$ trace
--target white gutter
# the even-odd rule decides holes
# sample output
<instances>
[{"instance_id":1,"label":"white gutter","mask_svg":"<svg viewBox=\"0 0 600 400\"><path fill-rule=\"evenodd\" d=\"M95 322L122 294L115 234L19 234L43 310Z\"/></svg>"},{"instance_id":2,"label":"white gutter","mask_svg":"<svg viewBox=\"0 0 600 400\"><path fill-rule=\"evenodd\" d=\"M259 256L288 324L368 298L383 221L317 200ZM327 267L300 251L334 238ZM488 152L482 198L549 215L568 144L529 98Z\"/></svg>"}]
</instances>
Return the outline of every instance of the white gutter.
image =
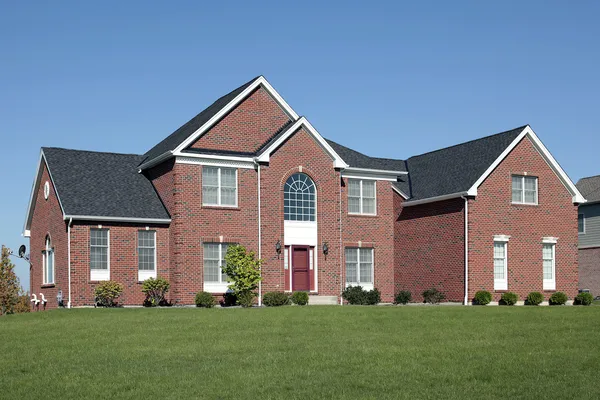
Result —
<instances>
[{"instance_id":1,"label":"white gutter","mask_svg":"<svg viewBox=\"0 0 600 400\"><path fill-rule=\"evenodd\" d=\"M379 169L360 168L358 167L348 167L344 169L344 173L358 172L377 173L375 174L390 175L394 176L403 175L408 175L408 172L406 171L383 170Z\"/></svg>"},{"instance_id":2,"label":"white gutter","mask_svg":"<svg viewBox=\"0 0 600 400\"><path fill-rule=\"evenodd\" d=\"M71 227L73 220L71 217L68 223L68 298L69 296L67 307L69 310L72 306L71 295Z\"/></svg>"},{"instance_id":3,"label":"white gutter","mask_svg":"<svg viewBox=\"0 0 600 400\"><path fill-rule=\"evenodd\" d=\"M464 259L465 269L465 273L464 271L465 279L464 283L465 285L464 305L469 305L468 292L468 281L469 277L468 274L469 270L468 266L469 246L468 239L469 241L468 234L468 198L464 196L461 197L465 200L464 217L464 236L465 248L464 253L465 261Z\"/></svg>"},{"instance_id":4,"label":"white gutter","mask_svg":"<svg viewBox=\"0 0 600 400\"><path fill-rule=\"evenodd\" d=\"M138 173L140 173L144 170L151 167L156 165L165 160L169 158L173 155L173 151L167 151L159 156L154 158L142 164L138 167Z\"/></svg>"},{"instance_id":5,"label":"white gutter","mask_svg":"<svg viewBox=\"0 0 600 400\"><path fill-rule=\"evenodd\" d=\"M402 207L407 207L436 202L450 199L459 198L463 198L468 195L468 192L461 192L439 196L418 200L404 202Z\"/></svg>"},{"instance_id":6,"label":"white gutter","mask_svg":"<svg viewBox=\"0 0 600 400\"><path fill-rule=\"evenodd\" d=\"M258 255L259 259L262 259L261 236L262 236L261 229L261 188L260 169L260 165L255 157L253 160L257 168L258 175L257 178L258 207ZM262 306L262 279L259 281L258 306ZM260 276L262 278L262 267L261 265Z\"/></svg>"},{"instance_id":7,"label":"white gutter","mask_svg":"<svg viewBox=\"0 0 600 400\"><path fill-rule=\"evenodd\" d=\"M171 222L170 218L166 219L144 218L115 217L99 216L75 215L64 215L63 219L66 220L72 219L76 220L95 221L118 222L122 222L158 224L167 224Z\"/></svg>"}]
</instances>

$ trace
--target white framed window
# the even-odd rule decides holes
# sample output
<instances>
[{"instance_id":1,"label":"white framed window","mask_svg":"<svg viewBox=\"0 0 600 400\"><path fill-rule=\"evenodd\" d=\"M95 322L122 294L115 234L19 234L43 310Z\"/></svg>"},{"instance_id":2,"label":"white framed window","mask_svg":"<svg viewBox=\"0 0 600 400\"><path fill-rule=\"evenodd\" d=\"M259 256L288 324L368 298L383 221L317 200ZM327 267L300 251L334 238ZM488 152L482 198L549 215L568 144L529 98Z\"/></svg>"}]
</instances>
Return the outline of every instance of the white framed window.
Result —
<instances>
[{"instance_id":1,"label":"white framed window","mask_svg":"<svg viewBox=\"0 0 600 400\"><path fill-rule=\"evenodd\" d=\"M585 215L583 214L578 214L578 233L583 234L585 234L586 229L585 222Z\"/></svg>"},{"instance_id":2,"label":"white framed window","mask_svg":"<svg viewBox=\"0 0 600 400\"><path fill-rule=\"evenodd\" d=\"M507 249L508 241L501 238L494 240L494 252L493 256L494 274L494 290L508 290L507 280L508 270L507 272L508 260Z\"/></svg>"},{"instance_id":3,"label":"white framed window","mask_svg":"<svg viewBox=\"0 0 600 400\"><path fill-rule=\"evenodd\" d=\"M538 177L527 176L513 175L512 178L512 203L517 204L531 204L535 205L538 204Z\"/></svg>"},{"instance_id":4,"label":"white framed window","mask_svg":"<svg viewBox=\"0 0 600 400\"><path fill-rule=\"evenodd\" d=\"M54 263L55 259L54 254L54 248L52 247L51 240L47 235L45 243L45 249L42 253L43 265L43 284L54 284L55 272Z\"/></svg>"},{"instance_id":5,"label":"white framed window","mask_svg":"<svg viewBox=\"0 0 600 400\"><path fill-rule=\"evenodd\" d=\"M107 229L102 229L90 229L90 280L95 281L110 280L110 231Z\"/></svg>"},{"instance_id":6,"label":"white framed window","mask_svg":"<svg viewBox=\"0 0 600 400\"><path fill-rule=\"evenodd\" d=\"M284 221L299 221L312 222L316 220L316 193L314 181L308 175L301 173L295 173L288 178L284 186Z\"/></svg>"},{"instance_id":7,"label":"white framed window","mask_svg":"<svg viewBox=\"0 0 600 400\"><path fill-rule=\"evenodd\" d=\"M208 166L202 166L202 205L218 206L233 207L237 207L237 169L233 168L216 167Z\"/></svg>"},{"instance_id":8,"label":"white framed window","mask_svg":"<svg viewBox=\"0 0 600 400\"><path fill-rule=\"evenodd\" d=\"M222 270L221 266L225 265L225 257L229 243L204 243L203 247L204 285L204 290L210 292L225 293L228 289L228 277Z\"/></svg>"},{"instance_id":9,"label":"white framed window","mask_svg":"<svg viewBox=\"0 0 600 400\"><path fill-rule=\"evenodd\" d=\"M544 238L542 248L543 270L543 290L556 290L555 267L555 262L556 238Z\"/></svg>"},{"instance_id":10,"label":"white framed window","mask_svg":"<svg viewBox=\"0 0 600 400\"><path fill-rule=\"evenodd\" d=\"M348 179L348 213L353 214L376 215L376 181L357 179Z\"/></svg>"},{"instance_id":11,"label":"white framed window","mask_svg":"<svg viewBox=\"0 0 600 400\"><path fill-rule=\"evenodd\" d=\"M149 230L140 230L138 233L138 280L143 281L150 278L157 278L156 267L156 232Z\"/></svg>"},{"instance_id":12,"label":"white framed window","mask_svg":"<svg viewBox=\"0 0 600 400\"><path fill-rule=\"evenodd\" d=\"M345 248L346 272L346 286L360 286L367 290L372 290L374 287L373 279L374 273L373 250L372 248Z\"/></svg>"}]
</instances>

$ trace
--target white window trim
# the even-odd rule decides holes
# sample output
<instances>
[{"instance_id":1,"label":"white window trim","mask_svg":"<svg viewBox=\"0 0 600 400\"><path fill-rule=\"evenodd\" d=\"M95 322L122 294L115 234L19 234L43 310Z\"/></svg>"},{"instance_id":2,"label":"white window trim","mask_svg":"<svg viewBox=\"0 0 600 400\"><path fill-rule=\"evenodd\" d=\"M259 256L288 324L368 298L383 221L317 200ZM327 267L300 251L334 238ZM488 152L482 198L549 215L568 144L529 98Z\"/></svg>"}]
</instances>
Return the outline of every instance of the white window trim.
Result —
<instances>
[{"instance_id":1,"label":"white window trim","mask_svg":"<svg viewBox=\"0 0 600 400\"><path fill-rule=\"evenodd\" d=\"M107 270L102 270L92 269L88 267L90 270L90 281L103 281L110 280L110 229L104 229L99 227L94 229L101 230L105 230L107 233ZM91 241L89 247L89 253L91 258ZM91 232L90 234L90 242L91 240Z\"/></svg>"},{"instance_id":2,"label":"white window trim","mask_svg":"<svg viewBox=\"0 0 600 400\"><path fill-rule=\"evenodd\" d=\"M144 281L150 278L157 278L157 233L155 230L149 231L154 233L154 270L139 270L139 257L140 253L139 251L140 247L139 240L139 232L147 232L143 230L138 230L137 237L137 242L138 264L138 281ZM150 248L145 246L142 248Z\"/></svg>"},{"instance_id":3,"label":"white window trim","mask_svg":"<svg viewBox=\"0 0 600 400\"><path fill-rule=\"evenodd\" d=\"M224 293L229 290L228 286L230 282L222 282L222 269L219 265L219 275L218 273L219 282L206 282L204 278L204 244L217 244L219 249L219 260L224 260L223 249L223 244L230 246L236 244L229 242L225 243L205 242L203 244L203 260L202 258L203 266L203 279L204 291L211 293Z\"/></svg>"},{"instance_id":4,"label":"white window trim","mask_svg":"<svg viewBox=\"0 0 600 400\"><path fill-rule=\"evenodd\" d=\"M495 279L495 263L493 264L494 272L493 270L494 282L494 290L508 290L508 256L508 241L509 237L504 235L498 235L494 237L494 248L496 244L502 244L504 247L504 279ZM492 259L495 260L495 253Z\"/></svg>"},{"instance_id":5,"label":"white window trim","mask_svg":"<svg viewBox=\"0 0 600 400\"><path fill-rule=\"evenodd\" d=\"M586 218L584 213L578 213L578 219L579 221L579 216L583 217L582 218L583 227L583 231L579 231L579 222L578 225L578 234L586 234Z\"/></svg>"},{"instance_id":6,"label":"white window trim","mask_svg":"<svg viewBox=\"0 0 600 400\"><path fill-rule=\"evenodd\" d=\"M363 212L363 183L364 179L349 178L349 183L352 179L352 181L358 181L360 190L359 201L359 206L360 210L359 213L347 211L351 215L364 215L377 216L377 181L372 181L374 184L374 207L375 213L367 213ZM348 198L356 196L350 196L349 191L348 192Z\"/></svg>"},{"instance_id":7,"label":"white window trim","mask_svg":"<svg viewBox=\"0 0 600 400\"><path fill-rule=\"evenodd\" d=\"M42 271L43 277L42 281L44 285L50 285L55 283L55 272L56 268L55 261L55 255L54 248L50 246L52 246L51 239L46 238L45 249L42 253L42 260L43 269ZM48 279L47 273L48 267L47 260L48 262L48 255L50 252L52 259L52 266L53 266L51 279Z\"/></svg>"},{"instance_id":8,"label":"white window trim","mask_svg":"<svg viewBox=\"0 0 600 400\"><path fill-rule=\"evenodd\" d=\"M233 208L238 208L238 170L237 168L214 166L208 166L211 168L216 168L218 171L217 177L218 177L217 204L211 203L205 203L203 190L204 186L204 177L202 176L202 206L212 207ZM221 172L223 169L234 170L235 172L235 205L225 205L221 204L222 200L221 199ZM203 172L205 167L203 165Z\"/></svg>"},{"instance_id":9,"label":"white window trim","mask_svg":"<svg viewBox=\"0 0 600 400\"><path fill-rule=\"evenodd\" d=\"M535 176L525 175L520 175L516 174L511 176L511 200L512 204L521 205L539 205L539 178ZM525 178L535 178L535 187L536 193L535 202L531 203L529 202L525 202ZM522 184L521 193L521 197L523 201L519 202L512 201L512 178L515 177L521 178L522 181L521 186Z\"/></svg>"},{"instance_id":10,"label":"white window trim","mask_svg":"<svg viewBox=\"0 0 600 400\"><path fill-rule=\"evenodd\" d=\"M357 269L356 274L357 278L357 282L349 282L345 281L345 287L354 286L361 286L365 290L374 290L374 266L375 262L374 255L374 248L350 247L344 248L344 270L347 274L347 265L345 253L346 249L356 250L357 254ZM367 250L371 251L371 283L364 283L360 281L360 251L367 251Z\"/></svg>"},{"instance_id":11,"label":"white window trim","mask_svg":"<svg viewBox=\"0 0 600 400\"><path fill-rule=\"evenodd\" d=\"M544 238L542 242L543 242L543 246L550 245L552 249L552 279L543 279L543 290L556 290L556 243L557 243L555 238ZM543 263L544 259L543 252L542 248L542 277L544 272L543 269Z\"/></svg>"}]
</instances>

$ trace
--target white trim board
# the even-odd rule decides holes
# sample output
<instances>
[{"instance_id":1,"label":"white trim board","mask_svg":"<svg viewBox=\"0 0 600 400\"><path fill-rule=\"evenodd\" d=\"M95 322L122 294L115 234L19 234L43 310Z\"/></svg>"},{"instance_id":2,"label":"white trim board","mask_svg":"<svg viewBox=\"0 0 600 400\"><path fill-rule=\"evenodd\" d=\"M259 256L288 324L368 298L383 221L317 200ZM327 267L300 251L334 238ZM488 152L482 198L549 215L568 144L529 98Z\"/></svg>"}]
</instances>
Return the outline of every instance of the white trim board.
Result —
<instances>
[{"instance_id":1,"label":"white trim board","mask_svg":"<svg viewBox=\"0 0 600 400\"><path fill-rule=\"evenodd\" d=\"M160 224L169 224L171 221L171 219L140 218L124 217L98 216L78 215L64 215L63 219L68 220L72 218L75 221L79 220L82 221L90 221L113 222L122 222L137 223Z\"/></svg>"},{"instance_id":2,"label":"white trim board","mask_svg":"<svg viewBox=\"0 0 600 400\"><path fill-rule=\"evenodd\" d=\"M196 155L189 156L187 153L185 156L176 156L175 163L182 164L207 165L207 166L224 167L246 169L255 169L254 159L245 157L244 158L226 157L219 158L215 157L208 157Z\"/></svg>"}]
</instances>

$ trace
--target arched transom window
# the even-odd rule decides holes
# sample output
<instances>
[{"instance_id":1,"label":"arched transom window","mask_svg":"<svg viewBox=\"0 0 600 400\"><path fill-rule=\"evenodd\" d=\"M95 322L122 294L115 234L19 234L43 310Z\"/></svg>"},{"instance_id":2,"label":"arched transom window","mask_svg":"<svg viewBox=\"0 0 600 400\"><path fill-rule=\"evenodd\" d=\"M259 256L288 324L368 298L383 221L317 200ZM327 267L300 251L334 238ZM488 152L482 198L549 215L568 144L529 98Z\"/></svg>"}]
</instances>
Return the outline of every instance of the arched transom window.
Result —
<instances>
[{"instance_id":1,"label":"arched transom window","mask_svg":"<svg viewBox=\"0 0 600 400\"><path fill-rule=\"evenodd\" d=\"M311 178L302 173L295 173L289 177L284 186L284 216L286 221L315 221L315 185Z\"/></svg>"}]
</instances>

